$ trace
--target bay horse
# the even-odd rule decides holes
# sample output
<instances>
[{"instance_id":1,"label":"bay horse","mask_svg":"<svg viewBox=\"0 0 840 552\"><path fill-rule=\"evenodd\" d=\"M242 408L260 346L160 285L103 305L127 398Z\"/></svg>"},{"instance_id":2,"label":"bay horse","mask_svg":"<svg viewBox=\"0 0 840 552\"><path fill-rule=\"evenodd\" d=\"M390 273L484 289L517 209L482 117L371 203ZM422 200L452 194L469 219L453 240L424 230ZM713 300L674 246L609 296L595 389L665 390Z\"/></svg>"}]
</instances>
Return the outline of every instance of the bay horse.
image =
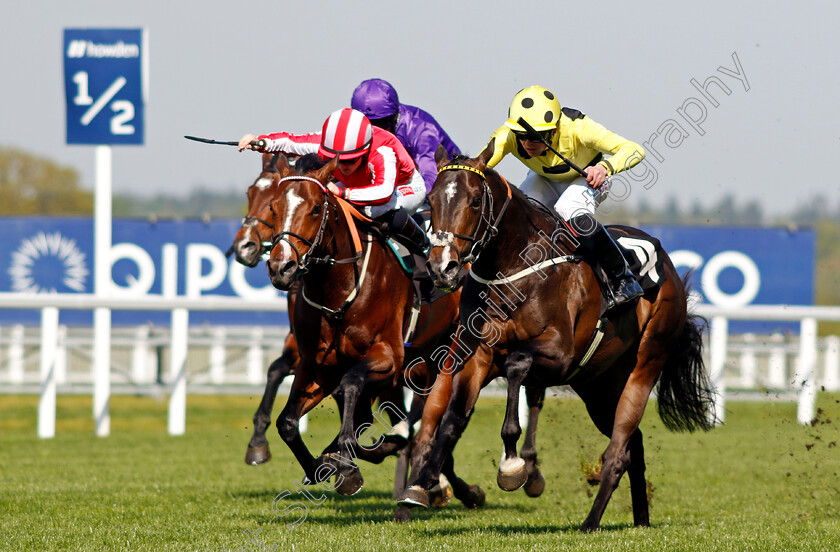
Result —
<instances>
[{"instance_id":1,"label":"bay horse","mask_svg":"<svg viewBox=\"0 0 840 552\"><path fill-rule=\"evenodd\" d=\"M482 387L499 375L508 379L507 407L501 433L505 449L499 468L499 485L509 491L525 482L524 460L516 455L516 443L521 433L517 413L520 384L542 387L570 385L582 399L595 426L611 440L602 456L600 487L591 510L579 529L596 531L609 500L625 470L629 475L635 526L649 526L643 442L639 427L650 393L659 380L658 410L665 426L672 430L710 430L709 412L711 393L701 354L701 318L687 312L687 289L664 250L658 286L650 287L638 301L604 313L604 302L595 269L555 241L568 242L570 236L556 234L560 220L548 209L531 201L486 165L494 150L493 140L477 158L449 158L441 151L437 157L439 173L429 198L432 210L432 249L428 260L436 287L456 288L460 267L467 261L474 262L460 298L459 350L468 352L452 379L451 397L437 434L436 444L427 461L415 474L399 505L410 507L428 505L427 490L442 462L462 433ZM646 239L642 231L622 226L621 233L633 239ZM545 254L534 263L536 243ZM561 255L549 259L558 248Z\"/></svg>"},{"instance_id":2,"label":"bay horse","mask_svg":"<svg viewBox=\"0 0 840 552\"><path fill-rule=\"evenodd\" d=\"M313 171L294 171L282 156L278 163L277 195L270 203L274 227L268 269L273 285L284 291L298 284L290 319L300 358L287 402L277 421L278 431L302 467L309 482L319 483L336 474L339 494L355 494L364 483L353 457L376 462L396 449L387 440L374 447L361 446L356 438L361 412L367 411L371 397L382 391L401 389L407 383L415 390L426 389L434 375L425 366L409 365L405 361L431 352L445 340L446 344L457 327L459 293L451 294L420 308L410 346L403 343L405 331L414 309L414 288L396 258L369 220L359 234L353 232L352 207L331 195L324 186L337 167L337 158ZM299 418L336 390L342 398L342 426L336 441L337 451L314 459L301 438L298 427ZM451 453L441 464L456 497L470 508L484 503L484 491L466 483L455 475ZM423 424L436 425L443 408L436 412L423 410Z\"/></svg>"},{"instance_id":3,"label":"bay horse","mask_svg":"<svg viewBox=\"0 0 840 552\"><path fill-rule=\"evenodd\" d=\"M280 192L278 181L290 170L288 159L281 154L265 153L262 157L262 169L259 175L247 190L248 210L229 250L235 253L238 263L254 268L270 249L274 223L274 215L269 204ZM268 462L271 458L266 432L271 423L273 405L280 385L287 376L293 374L299 360L299 356L293 331L286 338L281 356L274 360L268 368L266 386L261 400L253 419L253 433L247 449L245 460L246 464L256 466ZM388 388L379 393L379 399L392 405L399 410L385 409L393 428L402 420L408 418L402 398L402 388ZM401 492L409 459L401 457L398 462L394 493ZM292 323L296 288L292 288L287 295L290 324ZM314 166L309 157L305 156L297 160L299 170ZM321 454L327 454L337 449L334 441ZM334 397L341 408L341 395ZM281 175L279 165L286 171ZM363 419L363 423L369 423L371 419Z\"/></svg>"}]
</instances>

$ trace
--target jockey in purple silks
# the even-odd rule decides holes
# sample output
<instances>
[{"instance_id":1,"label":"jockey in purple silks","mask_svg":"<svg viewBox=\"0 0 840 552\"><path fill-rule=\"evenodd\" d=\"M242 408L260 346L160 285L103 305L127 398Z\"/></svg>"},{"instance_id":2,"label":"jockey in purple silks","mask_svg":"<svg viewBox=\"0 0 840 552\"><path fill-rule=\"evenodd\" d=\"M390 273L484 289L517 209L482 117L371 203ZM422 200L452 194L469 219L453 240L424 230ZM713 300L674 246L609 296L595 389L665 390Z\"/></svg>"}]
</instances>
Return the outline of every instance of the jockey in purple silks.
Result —
<instances>
[{"instance_id":1,"label":"jockey in purple silks","mask_svg":"<svg viewBox=\"0 0 840 552\"><path fill-rule=\"evenodd\" d=\"M413 159L425 182L427 191L430 191L437 175L437 167L434 157L439 143L444 146L450 157L461 152L444 130L428 112L416 107L399 103L397 92L390 83L381 79L370 79L362 82L355 90L352 96L351 107L365 114L372 124L393 133L406 149Z\"/></svg>"}]
</instances>

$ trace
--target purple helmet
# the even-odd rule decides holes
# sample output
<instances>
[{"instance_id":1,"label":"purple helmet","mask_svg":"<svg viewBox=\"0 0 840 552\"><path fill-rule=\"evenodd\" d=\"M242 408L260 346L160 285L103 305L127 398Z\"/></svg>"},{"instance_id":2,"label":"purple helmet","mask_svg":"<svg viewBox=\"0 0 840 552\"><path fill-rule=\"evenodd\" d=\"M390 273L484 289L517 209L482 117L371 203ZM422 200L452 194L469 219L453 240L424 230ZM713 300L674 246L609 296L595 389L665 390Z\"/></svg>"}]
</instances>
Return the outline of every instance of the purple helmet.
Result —
<instances>
[{"instance_id":1,"label":"purple helmet","mask_svg":"<svg viewBox=\"0 0 840 552\"><path fill-rule=\"evenodd\" d=\"M361 112L370 119L375 120L391 116L398 112L399 106L398 94L391 84L384 80L380 79L370 79L364 81L354 90L351 101L351 107Z\"/></svg>"}]
</instances>

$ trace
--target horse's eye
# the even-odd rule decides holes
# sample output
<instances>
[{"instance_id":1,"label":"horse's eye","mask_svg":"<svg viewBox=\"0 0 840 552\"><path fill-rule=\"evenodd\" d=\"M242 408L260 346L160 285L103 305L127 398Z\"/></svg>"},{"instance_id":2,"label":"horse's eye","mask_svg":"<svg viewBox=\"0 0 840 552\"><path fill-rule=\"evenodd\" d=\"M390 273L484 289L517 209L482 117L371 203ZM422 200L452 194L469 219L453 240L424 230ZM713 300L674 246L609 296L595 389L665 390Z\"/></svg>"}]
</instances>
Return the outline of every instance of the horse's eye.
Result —
<instances>
[{"instance_id":1,"label":"horse's eye","mask_svg":"<svg viewBox=\"0 0 840 552\"><path fill-rule=\"evenodd\" d=\"M321 206L320 204L316 204L313 208L311 214L315 215L320 214L321 210Z\"/></svg>"},{"instance_id":2,"label":"horse's eye","mask_svg":"<svg viewBox=\"0 0 840 552\"><path fill-rule=\"evenodd\" d=\"M476 208L480 207L481 203L481 196L476 196L472 199L471 204L471 208Z\"/></svg>"}]
</instances>

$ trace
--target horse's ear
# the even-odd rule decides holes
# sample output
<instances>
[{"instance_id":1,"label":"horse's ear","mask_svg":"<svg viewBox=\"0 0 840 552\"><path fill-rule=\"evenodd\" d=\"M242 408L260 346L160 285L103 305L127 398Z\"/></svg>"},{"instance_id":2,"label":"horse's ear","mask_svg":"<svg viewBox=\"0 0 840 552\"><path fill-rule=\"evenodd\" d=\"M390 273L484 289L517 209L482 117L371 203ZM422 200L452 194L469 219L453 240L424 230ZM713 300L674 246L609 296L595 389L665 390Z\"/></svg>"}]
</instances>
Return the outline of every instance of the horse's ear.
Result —
<instances>
[{"instance_id":1,"label":"horse's ear","mask_svg":"<svg viewBox=\"0 0 840 552\"><path fill-rule=\"evenodd\" d=\"M440 169L447 163L450 161L450 157L445 147L441 144L439 144L435 152L435 160L437 164L437 168Z\"/></svg>"},{"instance_id":2,"label":"horse's ear","mask_svg":"<svg viewBox=\"0 0 840 552\"><path fill-rule=\"evenodd\" d=\"M269 172L274 170L275 158L275 154L271 153L262 153L262 162L263 172Z\"/></svg>"},{"instance_id":3,"label":"horse's ear","mask_svg":"<svg viewBox=\"0 0 840 552\"><path fill-rule=\"evenodd\" d=\"M478 166L477 165L478 170L485 171L487 164L492 157L494 153L495 149L495 137L491 139L491 140L483 151L481 152L477 158Z\"/></svg>"},{"instance_id":4,"label":"horse's ear","mask_svg":"<svg viewBox=\"0 0 840 552\"><path fill-rule=\"evenodd\" d=\"M288 157L282 153L278 153L275 165L281 176L282 177L288 176L294 172L290 164Z\"/></svg>"},{"instance_id":5,"label":"horse's ear","mask_svg":"<svg viewBox=\"0 0 840 552\"><path fill-rule=\"evenodd\" d=\"M320 182L325 184L328 182L338 166L338 162L339 156L337 155L328 162L321 168L313 172L312 176Z\"/></svg>"}]
</instances>

